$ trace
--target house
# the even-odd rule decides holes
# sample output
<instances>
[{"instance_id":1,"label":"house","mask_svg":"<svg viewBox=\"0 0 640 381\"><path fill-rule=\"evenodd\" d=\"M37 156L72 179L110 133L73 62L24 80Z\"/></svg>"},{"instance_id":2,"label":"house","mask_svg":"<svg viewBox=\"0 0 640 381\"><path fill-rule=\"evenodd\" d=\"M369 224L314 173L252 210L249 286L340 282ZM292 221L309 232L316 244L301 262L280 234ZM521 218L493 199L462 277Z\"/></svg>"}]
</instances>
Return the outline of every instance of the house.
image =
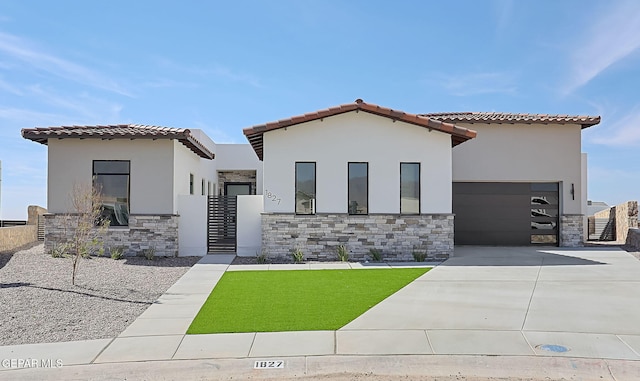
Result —
<instances>
[{"instance_id":1,"label":"house","mask_svg":"<svg viewBox=\"0 0 640 381\"><path fill-rule=\"evenodd\" d=\"M370 248L376 248L398 259L410 259L413 251L422 251L432 258L449 257L455 244L482 245L538 245L580 246L585 239L586 179L586 159L581 152L581 129L600 123L600 117L486 113L448 113L413 115L373 105L358 100L354 103L249 128L243 131L264 164L265 204L262 219L263 237L262 248L282 255L296 245L305 248L312 257L328 255L336 245L344 244L357 257L363 257Z\"/></svg>"},{"instance_id":2,"label":"house","mask_svg":"<svg viewBox=\"0 0 640 381\"><path fill-rule=\"evenodd\" d=\"M262 167L248 145L217 145L200 130L128 124L124 125L47 127L22 130L22 137L48 146L48 163L47 194L49 214L45 215L45 250L50 250L55 243L67 241L71 233L64 221L73 210L69 198L75 184L94 184L100 187L105 218L109 219L110 226L105 239L106 247L125 246L128 254L139 254L143 249L153 248L157 255L203 255L207 253L207 195L253 194L262 187Z\"/></svg>"},{"instance_id":3,"label":"house","mask_svg":"<svg viewBox=\"0 0 640 381\"><path fill-rule=\"evenodd\" d=\"M264 165L264 201L262 249L274 256L285 256L291 249L300 248L311 258L333 257L337 245L345 245L355 258L362 258L373 248L381 249L387 258L409 259L414 251L421 251L434 258L447 258L453 249L452 178L452 148L476 137L474 131L449 124L357 101L350 104L245 129L244 133Z\"/></svg>"},{"instance_id":4,"label":"house","mask_svg":"<svg viewBox=\"0 0 640 381\"><path fill-rule=\"evenodd\" d=\"M151 245L164 255L199 255L224 249L214 243L232 239L237 255L252 255L261 250L271 257L288 256L292 249L300 248L308 258L334 258L336 248L343 244L355 258L365 258L370 249L380 249L386 258L409 260L414 252L424 253L428 258L441 259L452 255L454 245L532 245L581 246L586 236L586 155L581 153L581 130L599 123L600 117L555 115L484 113L409 114L357 100L352 103L244 129L249 145L216 145L202 131L136 125L61 127L23 129L22 136L49 146L49 160L47 236L50 241L64 239L61 220L68 210L64 202L74 182L93 181L102 185L105 212L114 223L109 230L108 244L125 244L133 254Z\"/></svg>"},{"instance_id":5,"label":"house","mask_svg":"<svg viewBox=\"0 0 640 381\"><path fill-rule=\"evenodd\" d=\"M581 153L581 130L600 123L600 117L585 116L489 113L476 112L472 113L457 113L423 114L423 116L467 128L472 128L479 133L476 139L455 149L453 153L453 212L456 216L455 232L457 244L488 245L523 245L536 244L568 246L581 246L586 239L587 189L587 155Z\"/></svg>"}]
</instances>

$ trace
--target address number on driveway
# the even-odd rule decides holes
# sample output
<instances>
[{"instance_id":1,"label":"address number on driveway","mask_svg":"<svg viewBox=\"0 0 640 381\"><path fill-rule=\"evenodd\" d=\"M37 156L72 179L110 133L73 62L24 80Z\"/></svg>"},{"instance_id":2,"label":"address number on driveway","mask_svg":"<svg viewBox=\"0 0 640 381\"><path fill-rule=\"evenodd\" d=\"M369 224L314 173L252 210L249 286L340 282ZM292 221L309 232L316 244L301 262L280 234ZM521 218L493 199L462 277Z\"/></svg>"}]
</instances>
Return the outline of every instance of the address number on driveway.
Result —
<instances>
[{"instance_id":1,"label":"address number on driveway","mask_svg":"<svg viewBox=\"0 0 640 381\"><path fill-rule=\"evenodd\" d=\"M284 361L280 360L260 360L254 362L254 369L283 369L284 367Z\"/></svg>"}]
</instances>

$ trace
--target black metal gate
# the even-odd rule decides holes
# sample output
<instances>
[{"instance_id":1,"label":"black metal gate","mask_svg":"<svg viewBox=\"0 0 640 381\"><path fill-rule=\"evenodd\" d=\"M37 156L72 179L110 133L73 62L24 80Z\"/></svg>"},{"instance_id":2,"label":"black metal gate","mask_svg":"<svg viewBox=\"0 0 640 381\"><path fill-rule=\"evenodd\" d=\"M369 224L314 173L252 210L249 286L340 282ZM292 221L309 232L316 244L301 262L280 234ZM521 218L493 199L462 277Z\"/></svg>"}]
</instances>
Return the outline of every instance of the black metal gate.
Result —
<instances>
[{"instance_id":1,"label":"black metal gate","mask_svg":"<svg viewBox=\"0 0 640 381\"><path fill-rule=\"evenodd\" d=\"M208 253L223 252L228 252L232 253L236 251L236 219L237 205L236 196L208 196Z\"/></svg>"}]
</instances>

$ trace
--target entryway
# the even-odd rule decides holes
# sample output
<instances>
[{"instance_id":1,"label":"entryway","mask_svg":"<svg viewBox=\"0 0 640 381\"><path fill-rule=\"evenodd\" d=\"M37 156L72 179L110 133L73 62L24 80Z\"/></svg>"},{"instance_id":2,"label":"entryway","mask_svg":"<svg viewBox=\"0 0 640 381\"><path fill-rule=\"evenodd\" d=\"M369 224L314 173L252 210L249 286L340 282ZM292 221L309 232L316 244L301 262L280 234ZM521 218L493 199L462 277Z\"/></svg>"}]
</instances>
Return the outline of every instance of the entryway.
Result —
<instances>
[{"instance_id":1,"label":"entryway","mask_svg":"<svg viewBox=\"0 0 640 381\"><path fill-rule=\"evenodd\" d=\"M224 194L217 196L208 196L208 253L235 253L237 248L237 239L236 235L237 229L236 223L237 203L237 195L251 195L251 183L245 182L228 182L223 185Z\"/></svg>"}]
</instances>

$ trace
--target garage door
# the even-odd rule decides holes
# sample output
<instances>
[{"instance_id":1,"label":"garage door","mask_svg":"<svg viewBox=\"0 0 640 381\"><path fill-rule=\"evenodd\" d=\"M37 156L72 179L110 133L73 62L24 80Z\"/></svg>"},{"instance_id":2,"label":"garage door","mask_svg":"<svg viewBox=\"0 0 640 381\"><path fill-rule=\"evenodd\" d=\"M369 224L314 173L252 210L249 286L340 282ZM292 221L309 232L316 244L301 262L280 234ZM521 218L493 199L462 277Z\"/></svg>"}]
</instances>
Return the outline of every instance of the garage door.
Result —
<instances>
[{"instance_id":1,"label":"garage door","mask_svg":"<svg viewBox=\"0 0 640 381\"><path fill-rule=\"evenodd\" d=\"M498 246L549 245L558 245L558 208L559 202L558 183L480 183L454 182L453 187L453 212L455 216L454 230L455 244L460 245L494 245Z\"/></svg>"}]
</instances>

